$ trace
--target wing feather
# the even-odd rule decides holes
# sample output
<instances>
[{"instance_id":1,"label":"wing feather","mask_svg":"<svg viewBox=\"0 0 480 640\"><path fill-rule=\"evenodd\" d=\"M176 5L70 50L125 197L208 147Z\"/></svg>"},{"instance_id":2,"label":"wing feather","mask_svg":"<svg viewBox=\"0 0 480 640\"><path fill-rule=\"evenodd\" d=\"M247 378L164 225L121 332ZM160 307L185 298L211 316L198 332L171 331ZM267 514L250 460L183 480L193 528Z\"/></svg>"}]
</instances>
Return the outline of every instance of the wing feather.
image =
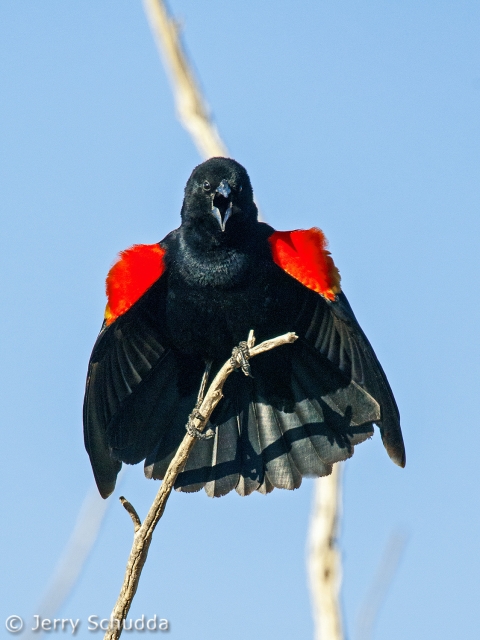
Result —
<instances>
[{"instance_id":1,"label":"wing feather","mask_svg":"<svg viewBox=\"0 0 480 640\"><path fill-rule=\"evenodd\" d=\"M340 290L340 276L326 247L327 243L323 233L316 228L305 231L274 232L268 237L273 261L291 277L298 281L304 288L305 302L299 314L298 333L348 379L359 385L377 401L381 408L381 419L377 421L380 428L383 442L391 458L401 466L405 466L405 453L398 409L386 376L369 342L358 323L345 296Z\"/></svg>"},{"instance_id":2,"label":"wing feather","mask_svg":"<svg viewBox=\"0 0 480 640\"><path fill-rule=\"evenodd\" d=\"M320 295L316 295L306 290L304 294L311 298L311 304L304 306L298 320L300 334L304 337L306 342L344 374L346 379L354 382L370 394L380 404L381 416L376 422L380 428L383 442L392 460L401 466L405 466L405 452L400 425L400 415L391 389L385 374L369 342L357 321L344 294L338 294L335 301L328 301Z\"/></svg>"},{"instance_id":3,"label":"wing feather","mask_svg":"<svg viewBox=\"0 0 480 640\"><path fill-rule=\"evenodd\" d=\"M161 278L124 313L109 325L105 323L94 347L89 365L84 405L84 435L86 448L90 456L94 473L101 495L106 497L113 491L116 476L121 466L121 461L137 462L150 453L148 449L156 444L165 425L166 414L173 409L179 400L177 387L175 383L178 377L178 363L166 345L168 341L162 329L162 313L166 292L165 280ZM159 406L162 420L151 423L150 419L155 413L154 397ZM154 373L156 367L161 367L161 371Z\"/></svg>"}]
</instances>

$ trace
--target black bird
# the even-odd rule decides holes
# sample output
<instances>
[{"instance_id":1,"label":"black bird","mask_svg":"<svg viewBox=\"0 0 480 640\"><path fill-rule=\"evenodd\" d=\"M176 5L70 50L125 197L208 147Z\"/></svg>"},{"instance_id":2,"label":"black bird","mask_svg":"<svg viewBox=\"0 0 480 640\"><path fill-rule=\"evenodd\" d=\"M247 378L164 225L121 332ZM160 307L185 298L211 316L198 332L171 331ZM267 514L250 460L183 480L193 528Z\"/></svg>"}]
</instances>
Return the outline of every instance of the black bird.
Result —
<instances>
[{"instance_id":1,"label":"black bird","mask_svg":"<svg viewBox=\"0 0 480 640\"><path fill-rule=\"evenodd\" d=\"M245 169L233 159L213 158L196 167L186 185L180 226L156 245L137 245L123 252L107 277L108 302L104 322L90 359L84 405L84 437L98 487L104 499L112 493L122 463L135 464L145 459L145 475L160 480L184 435L188 417L194 408L206 363L212 362L211 376L231 356L232 348L245 339L252 328L258 342L295 330L299 340L251 359L251 378L235 371L225 383L223 399L212 415L209 425L215 436L197 442L175 488L189 492L205 488L209 496L221 496L234 489L242 496L257 490L266 494L275 487L291 489L299 488L303 476L324 476L331 472L332 464L352 456L354 446L371 436L376 422L389 455L399 466L405 466L405 454L397 406L385 375L340 286L340 278L320 230L279 232L258 220L250 179Z\"/></svg>"}]
</instances>

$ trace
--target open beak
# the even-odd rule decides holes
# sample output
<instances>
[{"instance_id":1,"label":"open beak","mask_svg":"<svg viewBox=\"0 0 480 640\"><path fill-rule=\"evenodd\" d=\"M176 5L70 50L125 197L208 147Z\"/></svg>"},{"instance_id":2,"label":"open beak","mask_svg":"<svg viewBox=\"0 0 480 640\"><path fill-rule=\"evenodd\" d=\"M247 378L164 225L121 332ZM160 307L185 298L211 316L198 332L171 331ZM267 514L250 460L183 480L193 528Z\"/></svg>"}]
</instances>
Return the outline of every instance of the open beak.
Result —
<instances>
[{"instance_id":1,"label":"open beak","mask_svg":"<svg viewBox=\"0 0 480 640\"><path fill-rule=\"evenodd\" d=\"M218 222L222 231L225 231L225 225L232 213L232 203L230 199L231 189L227 181L223 179L215 191L212 202L212 213Z\"/></svg>"}]
</instances>

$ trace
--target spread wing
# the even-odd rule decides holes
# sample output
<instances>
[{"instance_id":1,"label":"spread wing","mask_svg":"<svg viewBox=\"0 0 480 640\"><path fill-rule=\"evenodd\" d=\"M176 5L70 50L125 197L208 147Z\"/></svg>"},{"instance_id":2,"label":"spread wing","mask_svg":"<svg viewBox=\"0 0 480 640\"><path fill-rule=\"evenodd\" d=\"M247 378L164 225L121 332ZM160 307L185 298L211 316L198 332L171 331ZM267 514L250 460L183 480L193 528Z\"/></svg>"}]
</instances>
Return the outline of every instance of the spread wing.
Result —
<instances>
[{"instance_id":1,"label":"spread wing","mask_svg":"<svg viewBox=\"0 0 480 640\"><path fill-rule=\"evenodd\" d=\"M140 245L124 252L107 277L108 302L105 321L94 347L89 363L84 404L84 439L99 490L104 498L113 491L122 460L129 463L139 462L149 454L168 427L172 414L178 413L178 403L184 406L187 417L190 403L195 401L195 393L185 389L181 398L182 385L178 383L183 365L168 346L168 338L164 329L166 293L166 278L162 277L165 269L163 259L165 251L158 245Z\"/></svg>"},{"instance_id":2,"label":"spread wing","mask_svg":"<svg viewBox=\"0 0 480 640\"><path fill-rule=\"evenodd\" d=\"M371 395L381 407L381 419L378 423L386 450L395 463L403 467L406 459L398 409L390 385L373 349L357 321L345 295L340 291L340 276L326 248L326 241L322 232L316 228L307 231L275 232L269 238L273 258L276 264L306 287L320 295L305 295L304 304L298 319L298 333L309 347L324 357L345 375L347 379L352 380Z\"/></svg>"},{"instance_id":3,"label":"spread wing","mask_svg":"<svg viewBox=\"0 0 480 640\"><path fill-rule=\"evenodd\" d=\"M295 307L293 328L301 338L292 347L252 361L254 379L232 378L224 388L225 399L212 417L216 438L198 442L176 486L188 492L206 486L209 495L222 495L235 487L243 496L256 489L267 493L275 487L296 488L304 475L326 475L334 463L352 455L353 446L371 435L373 421L378 423L388 455L401 467L406 463L398 409L383 369L340 288L340 276L326 248L326 241L320 230L271 233L269 238L273 260L290 277L284 279L288 299ZM204 365L200 359L191 359L170 348L165 319L167 288L163 248L159 244L128 249L107 277L108 302L105 323L95 344L89 365L84 406L84 427L85 443L101 495L106 498L113 490L122 461L134 464L146 458L147 476L161 478L184 433L184 426L195 403Z\"/></svg>"}]
</instances>

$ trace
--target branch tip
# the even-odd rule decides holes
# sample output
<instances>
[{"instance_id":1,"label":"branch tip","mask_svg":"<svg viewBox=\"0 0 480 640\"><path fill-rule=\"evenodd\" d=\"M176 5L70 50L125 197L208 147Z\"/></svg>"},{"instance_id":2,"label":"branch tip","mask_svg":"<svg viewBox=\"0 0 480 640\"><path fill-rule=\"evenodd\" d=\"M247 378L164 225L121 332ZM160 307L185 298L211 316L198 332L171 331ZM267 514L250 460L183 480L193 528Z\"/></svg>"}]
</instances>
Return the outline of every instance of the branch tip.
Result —
<instances>
[{"instance_id":1,"label":"branch tip","mask_svg":"<svg viewBox=\"0 0 480 640\"><path fill-rule=\"evenodd\" d=\"M137 533L141 526L141 521L139 516L132 504L123 496L120 496L119 499L125 509L129 514L132 520L134 527L134 532Z\"/></svg>"}]
</instances>

